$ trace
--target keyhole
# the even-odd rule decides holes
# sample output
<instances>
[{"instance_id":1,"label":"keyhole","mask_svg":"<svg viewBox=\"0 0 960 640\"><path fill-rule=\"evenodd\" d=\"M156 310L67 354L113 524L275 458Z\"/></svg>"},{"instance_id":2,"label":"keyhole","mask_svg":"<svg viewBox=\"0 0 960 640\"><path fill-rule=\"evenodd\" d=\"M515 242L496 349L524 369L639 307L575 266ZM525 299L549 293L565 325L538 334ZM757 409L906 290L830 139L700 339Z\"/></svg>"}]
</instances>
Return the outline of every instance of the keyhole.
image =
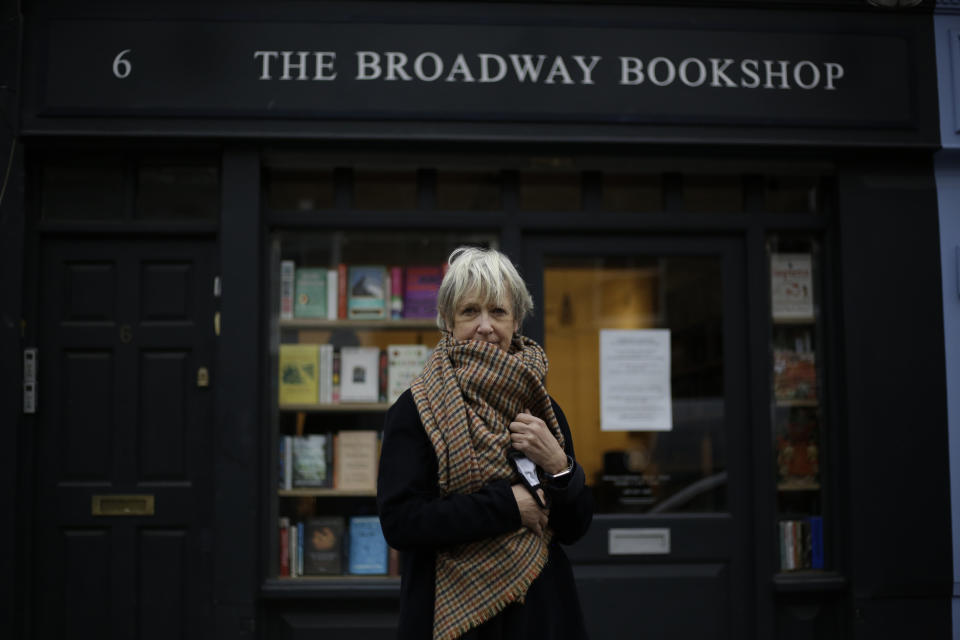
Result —
<instances>
[{"instance_id":1,"label":"keyhole","mask_svg":"<svg viewBox=\"0 0 960 640\"><path fill-rule=\"evenodd\" d=\"M131 342L132 338L132 327L129 325L122 325L120 329L120 339L122 343L127 343Z\"/></svg>"}]
</instances>

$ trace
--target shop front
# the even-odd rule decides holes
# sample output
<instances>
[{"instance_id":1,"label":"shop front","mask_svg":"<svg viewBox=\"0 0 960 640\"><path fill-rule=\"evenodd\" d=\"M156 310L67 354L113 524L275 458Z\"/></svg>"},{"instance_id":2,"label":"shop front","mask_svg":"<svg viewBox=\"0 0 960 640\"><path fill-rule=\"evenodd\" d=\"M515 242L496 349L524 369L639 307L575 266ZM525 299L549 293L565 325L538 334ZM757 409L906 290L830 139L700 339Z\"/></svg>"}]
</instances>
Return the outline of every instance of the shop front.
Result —
<instances>
[{"instance_id":1,"label":"shop front","mask_svg":"<svg viewBox=\"0 0 960 640\"><path fill-rule=\"evenodd\" d=\"M511 256L531 288L536 310L522 331L545 346L551 364L546 387L565 411L598 508L590 532L569 550L591 637L822 638L947 637L950 625L950 502L934 151L939 147L933 41L928 14L882 14L852 3L842 10L490 4L323 4L306 7L35 9L24 16L21 244L10 240L24 274L20 350L34 367L32 404L18 410L17 475L24 492L16 517L18 637L56 637L80 627L99 637L393 638L401 589L393 553L376 539L375 473L379 430L397 390L439 338L430 297L449 251L463 244L496 247Z\"/></svg>"}]
</instances>

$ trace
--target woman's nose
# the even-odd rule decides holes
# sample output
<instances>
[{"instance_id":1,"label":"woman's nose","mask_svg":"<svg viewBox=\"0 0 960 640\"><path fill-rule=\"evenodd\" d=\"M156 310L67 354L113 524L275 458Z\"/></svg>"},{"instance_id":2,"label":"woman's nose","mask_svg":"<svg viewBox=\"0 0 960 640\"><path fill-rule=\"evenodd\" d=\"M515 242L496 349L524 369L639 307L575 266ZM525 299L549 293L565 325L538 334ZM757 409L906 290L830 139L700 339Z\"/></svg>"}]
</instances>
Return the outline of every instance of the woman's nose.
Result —
<instances>
[{"instance_id":1,"label":"woman's nose","mask_svg":"<svg viewBox=\"0 0 960 640\"><path fill-rule=\"evenodd\" d=\"M486 312L482 312L479 319L480 321L477 330L481 333L487 334L493 330L492 325L490 321L490 316Z\"/></svg>"}]
</instances>

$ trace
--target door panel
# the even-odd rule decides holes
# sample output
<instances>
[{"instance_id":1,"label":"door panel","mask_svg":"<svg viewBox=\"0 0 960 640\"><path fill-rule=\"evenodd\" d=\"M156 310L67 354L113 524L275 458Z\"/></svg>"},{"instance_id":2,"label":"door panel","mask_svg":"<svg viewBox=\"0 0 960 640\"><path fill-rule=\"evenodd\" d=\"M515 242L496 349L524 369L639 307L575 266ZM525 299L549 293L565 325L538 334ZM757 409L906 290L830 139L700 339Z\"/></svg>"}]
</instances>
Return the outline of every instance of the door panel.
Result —
<instances>
[{"instance_id":1,"label":"door panel","mask_svg":"<svg viewBox=\"0 0 960 640\"><path fill-rule=\"evenodd\" d=\"M197 368L212 365L214 350L212 290L215 246L211 241L50 241L43 243L39 398L37 538L35 561L38 591L36 629L39 638L202 638L212 633L211 566L213 391L197 387ZM105 513L95 514L95 496L134 496L124 500L104 503ZM153 498L153 514L146 512L147 497Z\"/></svg>"},{"instance_id":2,"label":"door panel","mask_svg":"<svg viewBox=\"0 0 960 640\"><path fill-rule=\"evenodd\" d=\"M588 535L569 549L591 636L603 638L712 638L729 640L752 636L745 614L753 600L749 581L750 491L749 448L745 418L747 396L743 248L740 239L638 236L630 238L594 238L538 237L526 244L525 269L543 323L524 328L545 347L551 365L546 385L569 419L579 460L597 499L598 511ZM643 338L645 329L670 330L670 430L605 430L601 424L600 335L606 329L637 330L633 337ZM664 536L668 536L668 550L613 549L610 536Z\"/></svg>"}]
</instances>

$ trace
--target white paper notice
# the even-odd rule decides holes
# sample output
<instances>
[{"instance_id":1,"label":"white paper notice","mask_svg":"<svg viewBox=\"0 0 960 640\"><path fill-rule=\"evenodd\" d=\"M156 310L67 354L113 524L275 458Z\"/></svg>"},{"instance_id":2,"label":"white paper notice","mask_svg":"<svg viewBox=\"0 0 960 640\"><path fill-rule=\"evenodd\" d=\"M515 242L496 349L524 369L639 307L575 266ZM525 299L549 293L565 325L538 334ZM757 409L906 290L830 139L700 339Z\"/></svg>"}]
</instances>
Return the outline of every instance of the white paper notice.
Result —
<instances>
[{"instance_id":1,"label":"white paper notice","mask_svg":"<svg viewBox=\"0 0 960 640\"><path fill-rule=\"evenodd\" d=\"M772 316L774 320L812 320L814 316L813 295L812 262L810 254L792 254L772 254L770 260Z\"/></svg>"},{"instance_id":2,"label":"white paper notice","mask_svg":"<svg viewBox=\"0 0 960 640\"><path fill-rule=\"evenodd\" d=\"M672 424L670 331L662 329L643 330L600 330L600 369L601 431L672 431Z\"/></svg>"}]
</instances>

